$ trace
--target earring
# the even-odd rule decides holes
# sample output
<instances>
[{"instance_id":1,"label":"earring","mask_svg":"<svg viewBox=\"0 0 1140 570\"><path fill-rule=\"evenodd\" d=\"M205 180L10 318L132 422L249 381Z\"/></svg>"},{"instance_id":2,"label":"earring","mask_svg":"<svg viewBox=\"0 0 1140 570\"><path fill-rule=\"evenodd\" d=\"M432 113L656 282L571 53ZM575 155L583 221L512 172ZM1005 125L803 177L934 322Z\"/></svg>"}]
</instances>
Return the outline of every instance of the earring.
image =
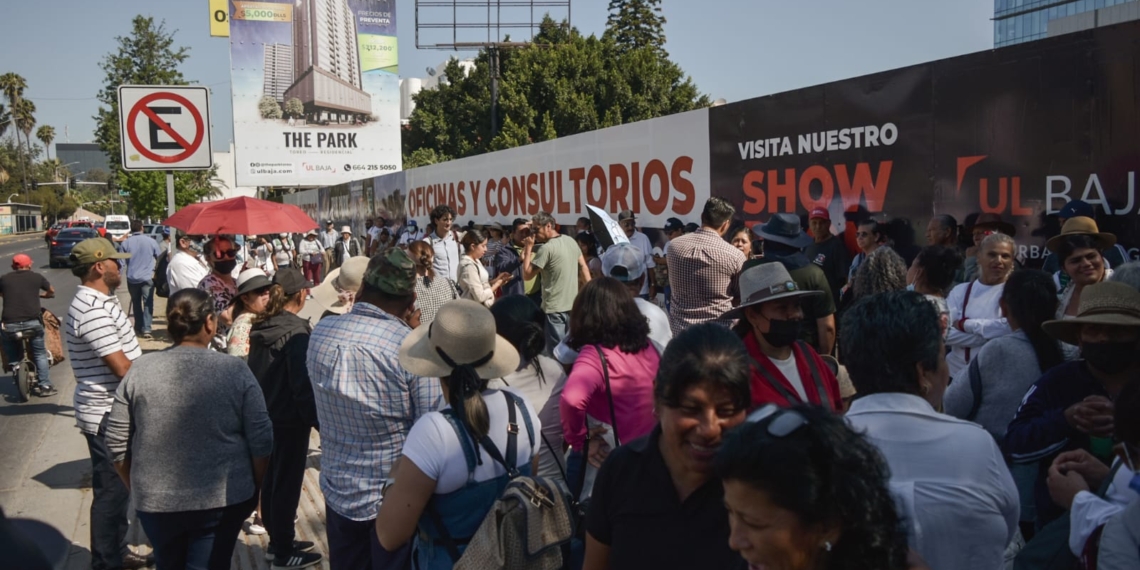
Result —
<instances>
[{"instance_id":1,"label":"earring","mask_svg":"<svg viewBox=\"0 0 1140 570\"><path fill-rule=\"evenodd\" d=\"M828 541L827 540L824 544L824 550L828 552L832 552L832 544Z\"/></svg>"}]
</instances>

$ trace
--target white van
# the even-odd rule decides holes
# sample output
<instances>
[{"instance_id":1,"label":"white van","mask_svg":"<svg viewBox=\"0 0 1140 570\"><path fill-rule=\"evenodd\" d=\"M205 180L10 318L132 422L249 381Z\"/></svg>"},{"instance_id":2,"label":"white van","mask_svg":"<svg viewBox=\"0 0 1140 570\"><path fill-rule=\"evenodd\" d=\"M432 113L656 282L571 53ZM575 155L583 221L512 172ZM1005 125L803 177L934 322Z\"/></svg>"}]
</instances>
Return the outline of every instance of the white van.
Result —
<instances>
[{"instance_id":1,"label":"white van","mask_svg":"<svg viewBox=\"0 0 1140 570\"><path fill-rule=\"evenodd\" d=\"M130 234L130 217L123 215L108 215L105 219L105 223L104 228L107 234L115 243L123 240Z\"/></svg>"}]
</instances>

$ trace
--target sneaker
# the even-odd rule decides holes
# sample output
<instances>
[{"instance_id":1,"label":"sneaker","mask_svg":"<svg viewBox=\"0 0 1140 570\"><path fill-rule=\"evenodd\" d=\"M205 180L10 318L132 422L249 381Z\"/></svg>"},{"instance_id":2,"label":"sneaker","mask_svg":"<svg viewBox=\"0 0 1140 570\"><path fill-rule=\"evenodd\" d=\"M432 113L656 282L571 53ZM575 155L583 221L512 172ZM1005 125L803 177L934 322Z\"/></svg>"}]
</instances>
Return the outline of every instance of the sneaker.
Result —
<instances>
[{"instance_id":1,"label":"sneaker","mask_svg":"<svg viewBox=\"0 0 1140 570\"><path fill-rule=\"evenodd\" d=\"M301 541L293 540L293 554L307 552L313 549L315 545L313 542L307 541ZM272 562L275 558L275 554L276 550L272 542L267 548L265 552L265 559Z\"/></svg>"},{"instance_id":2,"label":"sneaker","mask_svg":"<svg viewBox=\"0 0 1140 570\"><path fill-rule=\"evenodd\" d=\"M45 386L41 385L33 389L33 394L38 397L44 398L53 396L58 394L58 390L50 385Z\"/></svg>"},{"instance_id":3,"label":"sneaker","mask_svg":"<svg viewBox=\"0 0 1140 570\"><path fill-rule=\"evenodd\" d=\"M146 332L142 333L141 337L146 340L150 340L154 339L152 333L148 331L149 332Z\"/></svg>"},{"instance_id":4,"label":"sneaker","mask_svg":"<svg viewBox=\"0 0 1140 570\"><path fill-rule=\"evenodd\" d=\"M153 554L143 555L129 550L122 556L122 567L126 570L137 570L155 565L155 558Z\"/></svg>"},{"instance_id":5,"label":"sneaker","mask_svg":"<svg viewBox=\"0 0 1140 570\"><path fill-rule=\"evenodd\" d=\"M243 524L243 529L246 534L255 535L263 535L267 534L267 531L263 525L263 522L259 516L254 515L251 519L247 519Z\"/></svg>"},{"instance_id":6,"label":"sneaker","mask_svg":"<svg viewBox=\"0 0 1140 570\"><path fill-rule=\"evenodd\" d=\"M277 569L294 569L310 567L320 563L323 557L320 553L306 552L295 552L286 557L276 557L272 564L272 568Z\"/></svg>"}]
</instances>

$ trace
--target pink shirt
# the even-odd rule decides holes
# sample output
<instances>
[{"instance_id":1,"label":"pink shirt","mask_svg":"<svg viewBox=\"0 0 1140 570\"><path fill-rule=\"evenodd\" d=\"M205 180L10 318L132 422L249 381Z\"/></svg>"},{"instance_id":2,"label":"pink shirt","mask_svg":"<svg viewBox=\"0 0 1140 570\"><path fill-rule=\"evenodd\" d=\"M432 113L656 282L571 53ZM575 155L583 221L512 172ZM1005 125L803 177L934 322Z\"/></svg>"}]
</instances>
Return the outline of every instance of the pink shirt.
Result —
<instances>
[{"instance_id":1,"label":"pink shirt","mask_svg":"<svg viewBox=\"0 0 1140 570\"><path fill-rule=\"evenodd\" d=\"M621 445L650 433L657 422L653 414L653 388L660 357L655 348L651 344L639 353L627 354L616 348L602 348L608 365L611 388L617 420L616 426ZM614 425L609 408L601 362L597 352L591 345L582 348L563 389L560 400L561 420L566 442L576 449L581 449L586 439L586 413L598 420Z\"/></svg>"}]
</instances>

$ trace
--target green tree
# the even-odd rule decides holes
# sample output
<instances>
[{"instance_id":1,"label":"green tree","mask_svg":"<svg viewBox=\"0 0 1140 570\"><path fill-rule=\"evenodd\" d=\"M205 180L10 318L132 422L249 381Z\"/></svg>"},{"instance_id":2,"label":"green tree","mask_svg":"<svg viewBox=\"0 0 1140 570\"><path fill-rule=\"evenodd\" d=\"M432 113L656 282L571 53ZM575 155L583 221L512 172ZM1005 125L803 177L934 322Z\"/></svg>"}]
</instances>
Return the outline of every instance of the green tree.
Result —
<instances>
[{"instance_id":1,"label":"green tree","mask_svg":"<svg viewBox=\"0 0 1140 570\"><path fill-rule=\"evenodd\" d=\"M26 80L18 74L11 72L0 75L0 90L8 101L9 110L4 120L15 126L17 148L21 143L19 135L22 131L20 127L22 122L26 124L28 109L26 105L21 105L23 94L27 87ZM27 162L20 164L22 172L22 181L26 185L28 181L28 166ZM34 106L29 110L34 114Z\"/></svg>"},{"instance_id":2,"label":"green tree","mask_svg":"<svg viewBox=\"0 0 1140 570\"><path fill-rule=\"evenodd\" d=\"M270 95L265 95L259 100L258 105L260 116L264 119L281 119L283 115L282 109L274 97Z\"/></svg>"},{"instance_id":3,"label":"green tree","mask_svg":"<svg viewBox=\"0 0 1140 570\"><path fill-rule=\"evenodd\" d=\"M120 167L120 155L119 110L117 106L117 88L124 84L147 85L181 85L188 84L179 68L189 57L189 48L175 45L175 31L168 30L164 22L155 22L154 18L140 15L133 18L131 31L128 35L116 37L117 50L105 56L101 66L105 74L104 84L97 96L101 104L96 117L96 139L104 153L109 157L112 170L109 177L117 187L129 192L126 203L140 216L163 216L166 210L165 175L161 172L123 172ZM207 171L187 171L175 173L176 207L181 207L217 193L210 182L217 168Z\"/></svg>"},{"instance_id":4,"label":"green tree","mask_svg":"<svg viewBox=\"0 0 1140 570\"><path fill-rule=\"evenodd\" d=\"M2 138L11 124L11 115L7 107L2 103L0 103L0 138Z\"/></svg>"},{"instance_id":5,"label":"green tree","mask_svg":"<svg viewBox=\"0 0 1140 570\"><path fill-rule=\"evenodd\" d=\"M44 145L46 155L50 158L50 152L48 152L50 146L56 136L54 128L49 125L45 125L36 130L36 138Z\"/></svg>"},{"instance_id":6,"label":"green tree","mask_svg":"<svg viewBox=\"0 0 1140 570\"><path fill-rule=\"evenodd\" d=\"M454 59L442 70L448 80L435 89L424 90L415 96L416 106L403 137L403 151L406 168L423 165L429 160L449 160L676 113L707 106L709 102L677 65L653 48L621 49L611 37L584 37L576 30L546 17L531 46L500 50L500 132L493 138L490 132L490 97L487 53L481 53L467 76Z\"/></svg>"},{"instance_id":7,"label":"green tree","mask_svg":"<svg viewBox=\"0 0 1140 570\"><path fill-rule=\"evenodd\" d=\"M284 110L285 115L295 118L301 118L304 114L304 108L303 104L299 98L293 97L286 100Z\"/></svg>"},{"instance_id":8,"label":"green tree","mask_svg":"<svg viewBox=\"0 0 1140 570\"><path fill-rule=\"evenodd\" d=\"M664 26L666 20L662 13L661 0L610 0L606 34L614 40L620 50L627 51L645 48L651 48L663 57L668 57L664 47L665 41Z\"/></svg>"}]
</instances>

